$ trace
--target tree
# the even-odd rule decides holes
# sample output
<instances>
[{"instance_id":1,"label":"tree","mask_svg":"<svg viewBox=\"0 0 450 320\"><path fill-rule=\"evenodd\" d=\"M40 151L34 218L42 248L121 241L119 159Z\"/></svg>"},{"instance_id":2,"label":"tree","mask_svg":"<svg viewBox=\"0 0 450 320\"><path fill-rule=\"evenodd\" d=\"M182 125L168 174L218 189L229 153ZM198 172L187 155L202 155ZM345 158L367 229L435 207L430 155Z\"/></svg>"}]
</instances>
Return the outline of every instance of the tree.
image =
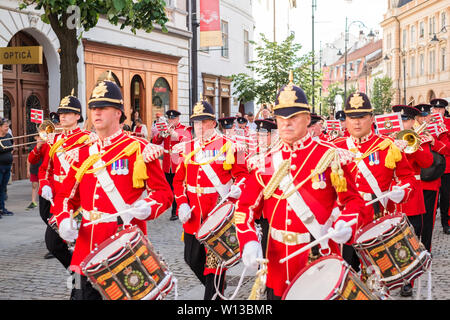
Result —
<instances>
[{"instance_id":1,"label":"tree","mask_svg":"<svg viewBox=\"0 0 450 320\"><path fill-rule=\"evenodd\" d=\"M342 84L338 82L333 82L335 83L330 84L327 89L328 91L328 96L323 99L323 105L322 109L324 110L323 114L328 114L326 113L332 114L334 115L336 111L336 105L335 100L336 96L340 95L343 101L344 91L345 90L341 88Z\"/></svg>"},{"instance_id":2,"label":"tree","mask_svg":"<svg viewBox=\"0 0 450 320\"><path fill-rule=\"evenodd\" d=\"M233 94L237 94L240 100L244 102L255 101L260 104L273 103L276 98L277 92L281 87L289 82L289 74L292 69L294 76L294 83L302 88L310 101L313 93L316 94L318 100L318 90L321 86L321 72L317 71L313 74L317 80L313 89L311 80L312 70L312 53L301 56L298 53L302 46L299 44L294 43L294 35L290 35L283 42L279 43L270 41L261 33L262 40L262 44L256 47L256 59L249 62L247 68L254 74L254 78L245 73L236 74L231 76L234 88ZM257 45L253 40L252 45Z\"/></svg>"},{"instance_id":3,"label":"tree","mask_svg":"<svg viewBox=\"0 0 450 320\"><path fill-rule=\"evenodd\" d=\"M393 80L389 77L385 77L379 78L374 79L372 92L371 99L372 106L376 114L381 114L389 112L392 100L395 90L393 87Z\"/></svg>"},{"instance_id":4,"label":"tree","mask_svg":"<svg viewBox=\"0 0 450 320\"><path fill-rule=\"evenodd\" d=\"M130 27L134 34L138 28L150 33L154 28L153 23L161 25L163 31L167 32L165 24L168 20L165 13L165 2L162 0L23 0L19 5L19 9L24 9L30 6L34 5L36 10L44 10L41 19L44 23L50 24L58 39L60 44L59 54L60 60L61 85L60 92L61 97L68 95L74 89L77 96L78 84L78 77L77 66L79 59L77 55L77 48L79 44L79 39L77 34L77 30L87 31L96 26L101 15L114 25L120 25L120 28ZM82 32L79 37L81 38Z\"/></svg>"}]
</instances>

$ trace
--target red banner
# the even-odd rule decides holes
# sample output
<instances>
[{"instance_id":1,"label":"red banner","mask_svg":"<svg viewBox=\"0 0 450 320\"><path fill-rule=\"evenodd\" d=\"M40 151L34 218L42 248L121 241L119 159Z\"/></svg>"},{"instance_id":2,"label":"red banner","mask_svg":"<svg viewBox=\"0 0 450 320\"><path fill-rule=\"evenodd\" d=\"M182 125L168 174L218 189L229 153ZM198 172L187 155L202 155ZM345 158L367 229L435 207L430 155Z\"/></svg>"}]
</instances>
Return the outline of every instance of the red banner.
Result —
<instances>
[{"instance_id":1,"label":"red banner","mask_svg":"<svg viewBox=\"0 0 450 320\"><path fill-rule=\"evenodd\" d=\"M43 123L43 110L37 109L31 109L30 112L30 120L31 122L40 124Z\"/></svg>"},{"instance_id":2,"label":"red banner","mask_svg":"<svg viewBox=\"0 0 450 320\"><path fill-rule=\"evenodd\" d=\"M326 124L327 132L330 133L332 131L340 131L342 130L341 125L339 120L326 120Z\"/></svg>"},{"instance_id":3,"label":"red banner","mask_svg":"<svg viewBox=\"0 0 450 320\"><path fill-rule=\"evenodd\" d=\"M200 0L200 47L206 47L221 46L223 45L222 40L221 24L220 15L220 0Z\"/></svg>"},{"instance_id":4,"label":"red banner","mask_svg":"<svg viewBox=\"0 0 450 320\"><path fill-rule=\"evenodd\" d=\"M392 114L387 114L375 116L375 125L376 123L378 133L384 135L388 135L394 132L396 132L400 131L404 129L402 120L401 119L401 114L399 113L390 113Z\"/></svg>"}]
</instances>

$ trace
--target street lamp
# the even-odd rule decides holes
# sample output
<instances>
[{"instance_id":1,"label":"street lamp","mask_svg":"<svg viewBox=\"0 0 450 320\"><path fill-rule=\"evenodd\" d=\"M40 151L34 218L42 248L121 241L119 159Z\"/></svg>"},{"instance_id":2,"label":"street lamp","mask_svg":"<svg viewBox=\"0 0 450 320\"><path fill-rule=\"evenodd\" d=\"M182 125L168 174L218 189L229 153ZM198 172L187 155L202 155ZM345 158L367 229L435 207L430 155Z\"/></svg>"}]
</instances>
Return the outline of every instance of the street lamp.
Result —
<instances>
[{"instance_id":1,"label":"street lamp","mask_svg":"<svg viewBox=\"0 0 450 320\"><path fill-rule=\"evenodd\" d=\"M346 101L347 97L347 58L348 54L347 50L349 34L349 30L351 26L355 23L361 24L359 25L364 28L368 29L366 25L361 21L357 20L350 22L350 25L348 22L348 17L346 17L345 24L345 37L344 41L345 45L344 52L345 57L344 62L344 101ZM371 29L368 35L369 39L373 39L375 36Z\"/></svg>"}]
</instances>

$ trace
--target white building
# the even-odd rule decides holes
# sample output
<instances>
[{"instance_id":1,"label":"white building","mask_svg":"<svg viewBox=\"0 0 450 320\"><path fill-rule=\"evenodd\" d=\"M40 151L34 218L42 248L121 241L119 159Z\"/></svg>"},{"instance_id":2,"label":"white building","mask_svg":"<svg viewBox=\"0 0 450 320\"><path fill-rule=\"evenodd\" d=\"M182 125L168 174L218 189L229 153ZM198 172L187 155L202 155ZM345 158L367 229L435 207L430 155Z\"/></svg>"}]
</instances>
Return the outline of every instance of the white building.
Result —
<instances>
[{"instance_id":1,"label":"white building","mask_svg":"<svg viewBox=\"0 0 450 320\"><path fill-rule=\"evenodd\" d=\"M152 33L137 31L136 36L127 28L120 30L120 26L113 26L105 19L101 18L95 28L83 33L78 52L79 61L78 66L78 95L84 109L97 80L111 70L123 93L125 109L129 123L133 111L138 111L147 126L151 124L157 111L165 111L170 108L179 109L182 114L182 121L187 123L189 111L189 43L191 35L187 27L187 15L186 0L171 0L166 9L170 20L166 25L169 32L164 34L157 25ZM0 47L15 46L43 46L44 63L40 65L0 65L0 113L12 120L12 131L15 136L35 132L36 128L30 121L30 108L39 108L44 110L45 117L57 109L60 100L59 41L49 24L43 23L40 18L41 12L28 8L22 11L18 10L19 0L2 0L0 7ZM14 179L26 179L26 160L28 149L19 148L13 165ZM83 112L84 120L89 118L85 108Z\"/></svg>"}]
</instances>

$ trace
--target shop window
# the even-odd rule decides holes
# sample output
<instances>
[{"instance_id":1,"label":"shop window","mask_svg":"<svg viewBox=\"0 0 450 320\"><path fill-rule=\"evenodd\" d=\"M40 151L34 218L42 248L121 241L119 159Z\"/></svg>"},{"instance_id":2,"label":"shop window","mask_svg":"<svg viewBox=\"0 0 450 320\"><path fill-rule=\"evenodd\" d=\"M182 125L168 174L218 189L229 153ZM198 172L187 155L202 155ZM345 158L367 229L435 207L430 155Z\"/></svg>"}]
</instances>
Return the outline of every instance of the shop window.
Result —
<instances>
[{"instance_id":1,"label":"shop window","mask_svg":"<svg viewBox=\"0 0 450 320\"><path fill-rule=\"evenodd\" d=\"M155 116L157 112L160 112L163 116L167 110L171 109L170 100L171 102L171 91L168 81L161 77L156 80L156 81L153 87L152 92L152 119L156 118Z\"/></svg>"}]
</instances>

